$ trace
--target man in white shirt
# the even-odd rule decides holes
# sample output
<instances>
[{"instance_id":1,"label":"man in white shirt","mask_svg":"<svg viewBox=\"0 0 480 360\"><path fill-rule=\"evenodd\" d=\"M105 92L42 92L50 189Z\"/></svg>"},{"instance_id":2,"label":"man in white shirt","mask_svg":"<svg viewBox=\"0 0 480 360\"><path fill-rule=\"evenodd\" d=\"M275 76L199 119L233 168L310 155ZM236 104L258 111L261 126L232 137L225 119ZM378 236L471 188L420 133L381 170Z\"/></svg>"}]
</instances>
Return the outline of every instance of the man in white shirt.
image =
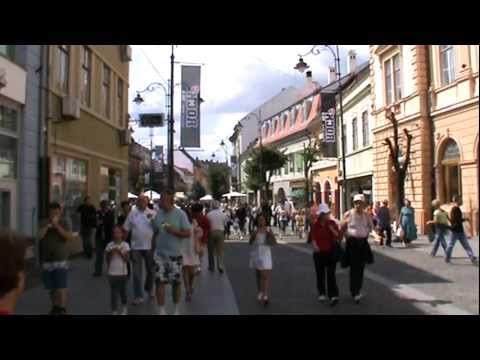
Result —
<instances>
[{"instance_id":1,"label":"man in white shirt","mask_svg":"<svg viewBox=\"0 0 480 360\"><path fill-rule=\"evenodd\" d=\"M148 201L148 197L144 195L140 195L137 200L137 205L129 214L123 226L126 231L131 231L131 252L133 280L134 299L133 304L137 305L143 302L143 291L142 287L143 269L143 262L145 262L146 273L145 290L154 298L152 290L153 286L153 256L152 247L154 231L153 230L152 221L155 217L156 213L147 207Z\"/></svg>"},{"instance_id":2,"label":"man in white shirt","mask_svg":"<svg viewBox=\"0 0 480 360\"><path fill-rule=\"evenodd\" d=\"M227 219L226 215L219 209L219 204L216 200L213 204L213 210L208 213L207 217L210 223L210 231L208 241L208 256L209 270L214 271L215 265L214 252L217 258L217 266L221 275L224 271L224 243L225 239L224 232Z\"/></svg>"}]
</instances>

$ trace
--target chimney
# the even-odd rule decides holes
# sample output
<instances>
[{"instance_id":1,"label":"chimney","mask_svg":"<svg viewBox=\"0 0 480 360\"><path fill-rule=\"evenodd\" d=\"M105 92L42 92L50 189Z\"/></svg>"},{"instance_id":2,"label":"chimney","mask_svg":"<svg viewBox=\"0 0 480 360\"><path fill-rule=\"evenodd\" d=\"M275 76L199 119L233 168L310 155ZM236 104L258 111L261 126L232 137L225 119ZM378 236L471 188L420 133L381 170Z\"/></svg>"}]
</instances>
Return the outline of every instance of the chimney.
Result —
<instances>
[{"instance_id":1,"label":"chimney","mask_svg":"<svg viewBox=\"0 0 480 360\"><path fill-rule=\"evenodd\" d=\"M312 71L307 71L306 74L307 83L311 83L312 81Z\"/></svg>"},{"instance_id":2,"label":"chimney","mask_svg":"<svg viewBox=\"0 0 480 360\"><path fill-rule=\"evenodd\" d=\"M356 68L356 53L354 50L350 50L348 53L349 60L348 65L348 73L352 73L355 72Z\"/></svg>"},{"instance_id":3,"label":"chimney","mask_svg":"<svg viewBox=\"0 0 480 360\"><path fill-rule=\"evenodd\" d=\"M330 84L331 83L335 81L336 81L336 72L335 67L329 67L328 83Z\"/></svg>"}]
</instances>

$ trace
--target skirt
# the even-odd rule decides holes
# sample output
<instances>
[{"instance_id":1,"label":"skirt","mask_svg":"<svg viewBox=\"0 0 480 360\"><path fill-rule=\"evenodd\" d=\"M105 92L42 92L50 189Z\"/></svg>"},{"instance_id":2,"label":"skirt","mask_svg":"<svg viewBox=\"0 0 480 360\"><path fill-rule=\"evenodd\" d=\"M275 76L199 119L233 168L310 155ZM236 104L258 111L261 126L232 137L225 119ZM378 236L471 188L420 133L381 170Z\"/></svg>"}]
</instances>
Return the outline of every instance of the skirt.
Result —
<instances>
[{"instance_id":1,"label":"skirt","mask_svg":"<svg viewBox=\"0 0 480 360\"><path fill-rule=\"evenodd\" d=\"M250 256L250 268L260 270L271 270L273 265L272 259L271 250L270 246L266 245L258 245L251 251Z\"/></svg>"}]
</instances>

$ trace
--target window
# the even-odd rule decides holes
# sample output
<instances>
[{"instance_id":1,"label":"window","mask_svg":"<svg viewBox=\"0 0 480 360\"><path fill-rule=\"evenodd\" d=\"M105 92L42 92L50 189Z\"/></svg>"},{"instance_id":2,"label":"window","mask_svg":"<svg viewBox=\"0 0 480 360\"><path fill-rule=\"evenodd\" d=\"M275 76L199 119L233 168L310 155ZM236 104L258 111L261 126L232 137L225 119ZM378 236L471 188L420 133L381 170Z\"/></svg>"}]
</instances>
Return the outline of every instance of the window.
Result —
<instances>
[{"instance_id":1,"label":"window","mask_svg":"<svg viewBox=\"0 0 480 360\"><path fill-rule=\"evenodd\" d=\"M304 169L304 165L303 154L301 153L297 153L295 154L296 158L295 161L296 165L296 169L297 173L303 173Z\"/></svg>"},{"instance_id":2,"label":"window","mask_svg":"<svg viewBox=\"0 0 480 360\"><path fill-rule=\"evenodd\" d=\"M0 55L2 55L12 60L14 59L15 45L0 45Z\"/></svg>"},{"instance_id":3,"label":"window","mask_svg":"<svg viewBox=\"0 0 480 360\"><path fill-rule=\"evenodd\" d=\"M91 102L91 77L92 59L91 50L87 46L83 46L82 55L82 80L81 99L82 103L87 106L90 106Z\"/></svg>"},{"instance_id":4,"label":"window","mask_svg":"<svg viewBox=\"0 0 480 360\"><path fill-rule=\"evenodd\" d=\"M306 100L303 107L304 111L304 118L303 120L304 122L307 121L312 105L312 102L310 100Z\"/></svg>"},{"instance_id":5,"label":"window","mask_svg":"<svg viewBox=\"0 0 480 360\"><path fill-rule=\"evenodd\" d=\"M70 45L58 45L58 52L59 66L58 83L60 90L65 93L68 93L69 79L69 67Z\"/></svg>"},{"instance_id":6,"label":"window","mask_svg":"<svg viewBox=\"0 0 480 360\"><path fill-rule=\"evenodd\" d=\"M283 123L282 127L285 131L287 127L287 122L288 116L285 112L285 114L283 114Z\"/></svg>"},{"instance_id":7,"label":"window","mask_svg":"<svg viewBox=\"0 0 480 360\"><path fill-rule=\"evenodd\" d=\"M440 55L441 77L442 85L450 84L455 78L454 50L453 45L440 45Z\"/></svg>"},{"instance_id":8,"label":"window","mask_svg":"<svg viewBox=\"0 0 480 360\"><path fill-rule=\"evenodd\" d=\"M364 111L362 114L362 132L363 142L363 146L368 146L370 142L369 137L369 132L368 115L367 111Z\"/></svg>"},{"instance_id":9,"label":"window","mask_svg":"<svg viewBox=\"0 0 480 360\"><path fill-rule=\"evenodd\" d=\"M273 129L272 134L275 134L277 131L278 127L278 123L276 119L275 118L273 125Z\"/></svg>"},{"instance_id":10,"label":"window","mask_svg":"<svg viewBox=\"0 0 480 360\"><path fill-rule=\"evenodd\" d=\"M290 154L288 158L289 166L289 172L294 173L295 171L295 159L294 154Z\"/></svg>"},{"instance_id":11,"label":"window","mask_svg":"<svg viewBox=\"0 0 480 360\"><path fill-rule=\"evenodd\" d=\"M104 64L103 67L102 88L102 97L103 115L107 117L110 117L110 78L111 74L110 70L107 65Z\"/></svg>"},{"instance_id":12,"label":"window","mask_svg":"<svg viewBox=\"0 0 480 360\"><path fill-rule=\"evenodd\" d=\"M0 104L0 179L5 178L15 179L17 175L17 165L18 143L17 136L19 108L16 109Z\"/></svg>"},{"instance_id":13,"label":"window","mask_svg":"<svg viewBox=\"0 0 480 360\"><path fill-rule=\"evenodd\" d=\"M290 127L294 127L296 120L297 111L295 107L293 107L291 111L290 123Z\"/></svg>"},{"instance_id":14,"label":"window","mask_svg":"<svg viewBox=\"0 0 480 360\"><path fill-rule=\"evenodd\" d=\"M9 107L2 105L0 105L0 129L4 129L12 132L16 132L17 130L18 118L18 111Z\"/></svg>"},{"instance_id":15,"label":"window","mask_svg":"<svg viewBox=\"0 0 480 360\"><path fill-rule=\"evenodd\" d=\"M357 118L354 118L352 121L352 133L353 147L353 151L357 150L358 148L358 133Z\"/></svg>"},{"instance_id":16,"label":"window","mask_svg":"<svg viewBox=\"0 0 480 360\"><path fill-rule=\"evenodd\" d=\"M284 174L287 175L288 175L289 171L289 158L287 158L287 160L284 165Z\"/></svg>"},{"instance_id":17,"label":"window","mask_svg":"<svg viewBox=\"0 0 480 360\"><path fill-rule=\"evenodd\" d=\"M269 133L269 125L268 122L265 126L264 131L264 137L268 137Z\"/></svg>"},{"instance_id":18,"label":"window","mask_svg":"<svg viewBox=\"0 0 480 360\"><path fill-rule=\"evenodd\" d=\"M342 131L342 143L344 144L345 152L348 152L348 147L347 136L347 128L346 124L343 124ZM342 155L343 157L343 152Z\"/></svg>"},{"instance_id":19,"label":"window","mask_svg":"<svg viewBox=\"0 0 480 360\"><path fill-rule=\"evenodd\" d=\"M124 90L123 81L119 77L117 87L117 94L118 116L119 126L123 128L123 124L124 108Z\"/></svg>"},{"instance_id":20,"label":"window","mask_svg":"<svg viewBox=\"0 0 480 360\"><path fill-rule=\"evenodd\" d=\"M386 104L388 105L394 102L399 100L401 97L401 75L400 60L400 56L401 55L397 54L389 59L384 63L385 68L384 72L385 76L385 82Z\"/></svg>"}]
</instances>

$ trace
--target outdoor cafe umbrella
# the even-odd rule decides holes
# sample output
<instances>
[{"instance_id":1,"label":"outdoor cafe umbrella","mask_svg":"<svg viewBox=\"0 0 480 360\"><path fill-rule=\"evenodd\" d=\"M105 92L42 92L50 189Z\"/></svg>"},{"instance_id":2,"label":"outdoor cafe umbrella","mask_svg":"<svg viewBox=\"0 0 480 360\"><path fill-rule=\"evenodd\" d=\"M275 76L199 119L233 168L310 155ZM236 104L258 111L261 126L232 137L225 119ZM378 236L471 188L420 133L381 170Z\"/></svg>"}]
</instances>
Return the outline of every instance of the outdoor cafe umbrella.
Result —
<instances>
[{"instance_id":1,"label":"outdoor cafe umbrella","mask_svg":"<svg viewBox=\"0 0 480 360\"><path fill-rule=\"evenodd\" d=\"M225 193L227 194L222 195L222 197L227 197L228 199L238 197L248 197L246 196L248 195L244 194L238 192L232 191L234 192Z\"/></svg>"},{"instance_id":2,"label":"outdoor cafe umbrella","mask_svg":"<svg viewBox=\"0 0 480 360\"><path fill-rule=\"evenodd\" d=\"M134 199L138 198L138 196L134 194L129 192L128 194L128 198L130 199Z\"/></svg>"},{"instance_id":3,"label":"outdoor cafe umbrella","mask_svg":"<svg viewBox=\"0 0 480 360\"><path fill-rule=\"evenodd\" d=\"M206 195L201 198L200 197L200 201L212 201L214 200L212 196L208 194Z\"/></svg>"}]
</instances>

